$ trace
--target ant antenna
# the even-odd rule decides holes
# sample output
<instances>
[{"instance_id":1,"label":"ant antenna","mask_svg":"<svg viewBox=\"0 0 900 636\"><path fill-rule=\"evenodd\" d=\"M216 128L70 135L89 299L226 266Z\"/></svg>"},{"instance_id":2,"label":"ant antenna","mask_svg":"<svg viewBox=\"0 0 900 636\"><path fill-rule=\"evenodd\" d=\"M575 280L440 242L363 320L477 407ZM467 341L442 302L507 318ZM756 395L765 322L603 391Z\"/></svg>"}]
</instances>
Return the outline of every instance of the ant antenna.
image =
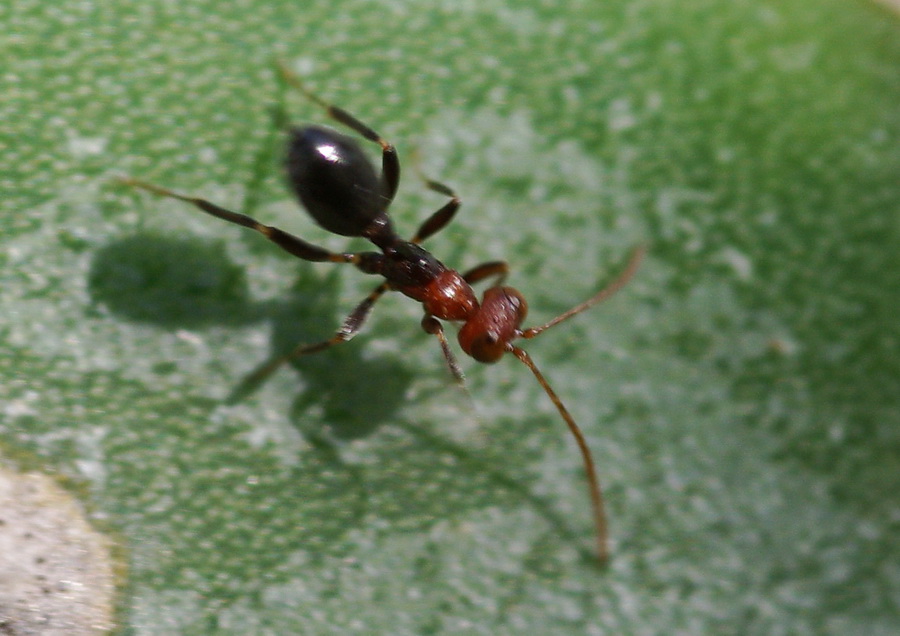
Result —
<instances>
[{"instance_id":1,"label":"ant antenna","mask_svg":"<svg viewBox=\"0 0 900 636\"><path fill-rule=\"evenodd\" d=\"M607 299L623 288L633 277L637 271L646 252L646 245L641 245L634 249L625 268L618 277L592 297L570 309L541 326L528 328L522 331L521 337L525 339L532 339L544 331L582 312Z\"/></svg>"},{"instance_id":2,"label":"ant antenna","mask_svg":"<svg viewBox=\"0 0 900 636\"><path fill-rule=\"evenodd\" d=\"M606 520L604 499L597 475L593 457L582 432L561 400L525 350L508 343L507 350L529 368L555 406L574 437L582 457L589 488L595 527L598 558L601 564L606 562L609 556L607 519ZM522 330L521 337L527 339L535 337L545 330L588 309L611 296L627 284L637 271L646 251L646 246L639 246L633 252L625 269L617 278L592 297L539 327Z\"/></svg>"},{"instance_id":3,"label":"ant antenna","mask_svg":"<svg viewBox=\"0 0 900 636\"><path fill-rule=\"evenodd\" d=\"M509 351L531 370L535 377L552 401L573 435L581 452L589 487L596 533L597 555L600 562L605 563L609 558L608 533L604 500L597 475L592 454L582 433L569 412L526 351L513 345L509 345Z\"/></svg>"}]
</instances>

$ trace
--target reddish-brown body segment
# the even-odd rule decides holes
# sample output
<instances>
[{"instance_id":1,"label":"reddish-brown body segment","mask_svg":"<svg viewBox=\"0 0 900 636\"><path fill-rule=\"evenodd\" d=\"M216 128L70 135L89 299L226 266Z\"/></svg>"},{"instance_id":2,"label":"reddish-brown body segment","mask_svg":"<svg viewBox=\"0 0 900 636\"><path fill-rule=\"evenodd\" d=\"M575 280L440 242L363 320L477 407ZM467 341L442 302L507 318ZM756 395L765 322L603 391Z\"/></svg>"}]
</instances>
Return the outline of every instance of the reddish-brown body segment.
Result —
<instances>
[{"instance_id":1,"label":"reddish-brown body segment","mask_svg":"<svg viewBox=\"0 0 900 636\"><path fill-rule=\"evenodd\" d=\"M493 287L486 290L480 307L470 315L458 334L458 340L463 351L479 362L488 363L497 362L505 353L509 352L508 344L523 333L518 329L527 314L527 303L518 291L510 287Z\"/></svg>"},{"instance_id":2,"label":"reddish-brown body segment","mask_svg":"<svg viewBox=\"0 0 900 636\"><path fill-rule=\"evenodd\" d=\"M479 304L472 288L456 270L444 270L430 282L424 285L417 286L396 287L397 291L422 303L425 313L441 320L458 321L465 321L478 310Z\"/></svg>"}]
</instances>

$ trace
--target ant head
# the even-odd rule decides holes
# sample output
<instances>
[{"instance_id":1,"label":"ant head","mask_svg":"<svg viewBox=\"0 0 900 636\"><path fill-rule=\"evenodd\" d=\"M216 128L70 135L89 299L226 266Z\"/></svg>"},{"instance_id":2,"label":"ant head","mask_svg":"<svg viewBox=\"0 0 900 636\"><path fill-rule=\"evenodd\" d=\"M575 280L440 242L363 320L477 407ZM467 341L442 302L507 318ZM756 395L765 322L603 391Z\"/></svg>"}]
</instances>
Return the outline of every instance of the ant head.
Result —
<instances>
[{"instance_id":1,"label":"ant head","mask_svg":"<svg viewBox=\"0 0 900 636\"><path fill-rule=\"evenodd\" d=\"M492 287L486 291L479 309L461 328L458 335L459 344L465 352L479 362L490 363L498 361L509 350L509 343L521 335L519 327L527 314L527 304L524 298L516 289L509 287Z\"/></svg>"}]
</instances>

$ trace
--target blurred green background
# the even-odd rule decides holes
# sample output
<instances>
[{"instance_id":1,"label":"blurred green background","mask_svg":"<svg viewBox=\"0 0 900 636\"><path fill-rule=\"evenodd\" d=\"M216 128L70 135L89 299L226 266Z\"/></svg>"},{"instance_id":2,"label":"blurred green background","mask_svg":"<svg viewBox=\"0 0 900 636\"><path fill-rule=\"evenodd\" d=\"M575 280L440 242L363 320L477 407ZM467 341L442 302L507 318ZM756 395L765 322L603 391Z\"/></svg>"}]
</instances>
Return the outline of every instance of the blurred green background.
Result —
<instances>
[{"instance_id":1,"label":"blurred green background","mask_svg":"<svg viewBox=\"0 0 900 636\"><path fill-rule=\"evenodd\" d=\"M119 620L129 634L893 634L900 628L900 31L896 14L869 2L845 0L635 0L610 2L376 1L107 2L15 0L0 7L0 212L0 307L0 452L75 482L90 511L121 542L128 567ZM375 281L349 268L298 262L254 235L180 204L117 188L111 178L128 173L242 210L333 249L364 246L320 231L299 211L280 182L279 143L268 109L284 100L296 121L326 121L319 109L279 87L272 63L281 57L318 93L352 111L398 145L407 172L392 214L405 235L443 202L416 179L413 164L458 189L465 206L454 224L428 243L438 258L459 269L504 257L538 324L590 295L622 265L629 248L646 241L651 251L637 279L615 299L526 345L586 432L607 493L614 556L605 571L592 564L590 514L577 451L552 406L526 369L511 359L489 368L464 360L474 407L453 386L434 340L419 329L420 307L399 296L386 297L356 341L282 371L245 403L228 408L220 401L250 368L293 343L327 337Z\"/></svg>"}]
</instances>

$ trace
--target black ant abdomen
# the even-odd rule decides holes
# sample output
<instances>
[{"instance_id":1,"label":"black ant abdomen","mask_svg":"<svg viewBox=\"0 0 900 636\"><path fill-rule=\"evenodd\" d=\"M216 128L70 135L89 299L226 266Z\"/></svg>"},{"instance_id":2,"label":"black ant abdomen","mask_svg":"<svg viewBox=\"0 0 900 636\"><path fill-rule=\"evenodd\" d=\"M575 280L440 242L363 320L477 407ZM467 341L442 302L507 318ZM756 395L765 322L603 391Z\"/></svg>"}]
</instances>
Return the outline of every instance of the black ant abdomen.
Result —
<instances>
[{"instance_id":1,"label":"black ant abdomen","mask_svg":"<svg viewBox=\"0 0 900 636\"><path fill-rule=\"evenodd\" d=\"M304 208L320 226L330 232L345 236L363 236L376 218L383 215L390 201L382 181L372 165L355 140L329 128L317 126L290 129L285 161L288 183Z\"/></svg>"}]
</instances>

